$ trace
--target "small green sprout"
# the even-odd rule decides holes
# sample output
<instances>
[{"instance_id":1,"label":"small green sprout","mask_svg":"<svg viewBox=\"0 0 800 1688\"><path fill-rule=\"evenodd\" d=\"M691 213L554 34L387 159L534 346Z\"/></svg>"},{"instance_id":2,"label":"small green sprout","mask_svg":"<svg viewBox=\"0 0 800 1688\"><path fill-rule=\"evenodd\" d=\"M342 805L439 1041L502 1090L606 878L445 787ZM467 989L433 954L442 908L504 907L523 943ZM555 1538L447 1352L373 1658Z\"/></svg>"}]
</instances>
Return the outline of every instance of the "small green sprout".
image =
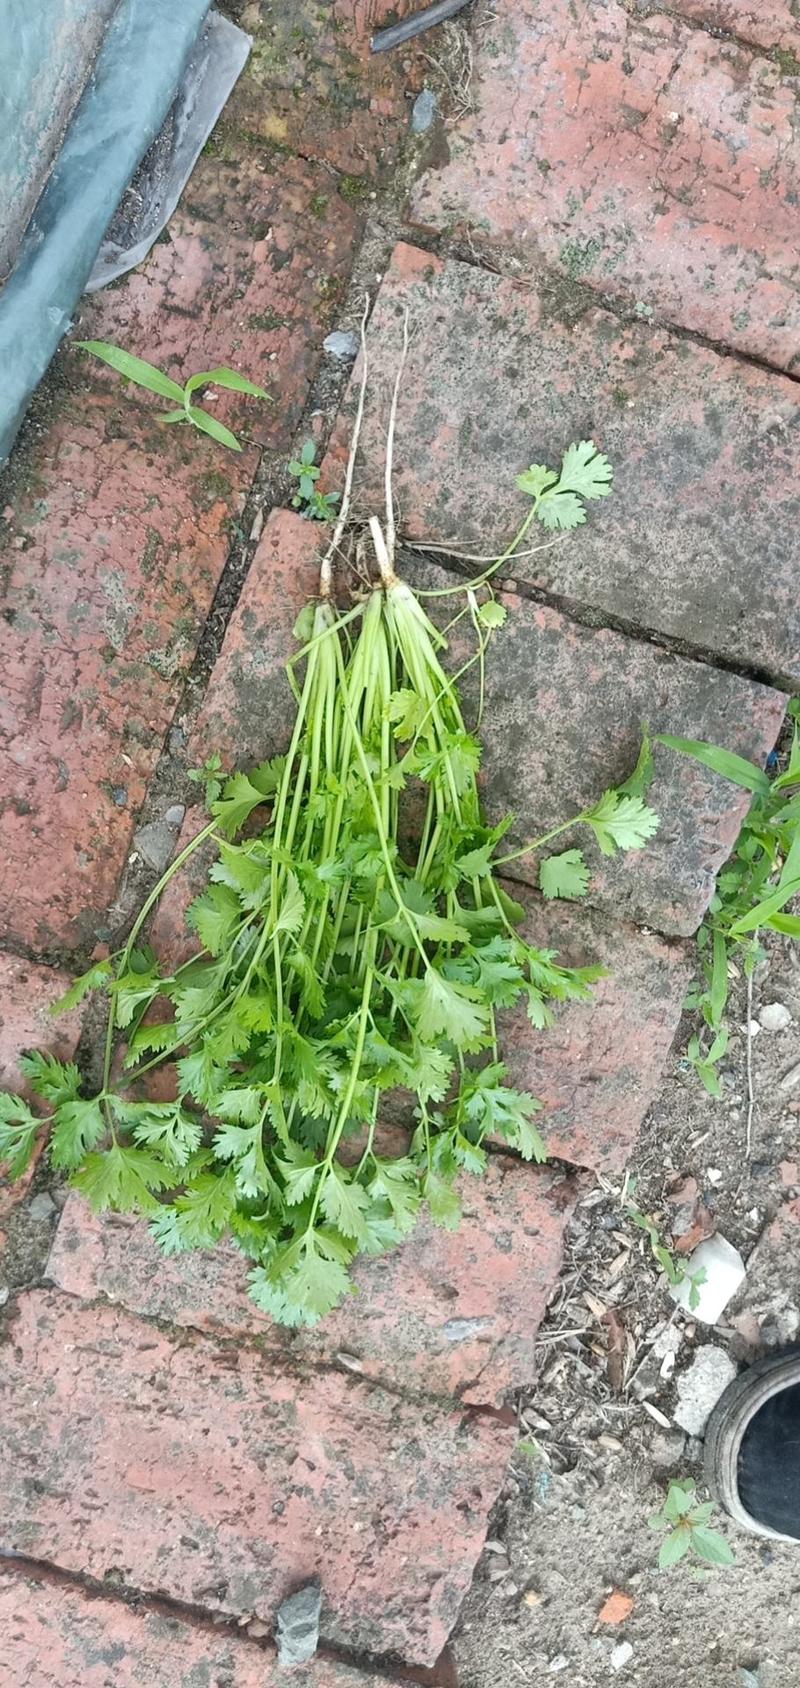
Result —
<instances>
[{"instance_id":1,"label":"small green sprout","mask_svg":"<svg viewBox=\"0 0 800 1688\"><path fill-rule=\"evenodd\" d=\"M694 1479L672 1479L662 1509L648 1519L649 1527L657 1533L666 1532L659 1551L658 1562L660 1570L668 1569L690 1554L702 1565L726 1568L735 1562L735 1555L726 1538L716 1529L709 1525L715 1509L712 1501L699 1504Z\"/></svg>"},{"instance_id":2,"label":"small green sprout","mask_svg":"<svg viewBox=\"0 0 800 1688\"><path fill-rule=\"evenodd\" d=\"M172 402L176 408L162 414L160 420L168 425L188 423L230 450L241 452L242 445L234 433L193 401L194 395L205 387L213 385L268 400L268 393L235 370L223 366L193 375L182 386L152 364L122 349L104 341L75 341L77 348L86 351L111 367L125 379Z\"/></svg>"},{"instance_id":3,"label":"small green sprout","mask_svg":"<svg viewBox=\"0 0 800 1688\"><path fill-rule=\"evenodd\" d=\"M316 483L322 473L316 462L316 445L312 439L307 439L303 444L299 458L292 459L288 466L289 473L297 480L297 489L292 499L292 506L301 511L305 518L323 521L331 521L340 496L337 492L324 494L317 490Z\"/></svg>"}]
</instances>

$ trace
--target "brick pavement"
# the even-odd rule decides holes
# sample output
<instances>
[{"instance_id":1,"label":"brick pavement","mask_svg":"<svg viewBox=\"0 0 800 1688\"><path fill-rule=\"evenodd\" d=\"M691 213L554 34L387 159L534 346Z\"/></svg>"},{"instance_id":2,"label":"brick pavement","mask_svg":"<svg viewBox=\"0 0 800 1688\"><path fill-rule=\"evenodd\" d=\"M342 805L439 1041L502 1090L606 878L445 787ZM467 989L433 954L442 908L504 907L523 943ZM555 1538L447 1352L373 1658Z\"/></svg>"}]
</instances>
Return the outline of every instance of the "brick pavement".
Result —
<instances>
[{"instance_id":1,"label":"brick pavement","mask_svg":"<svg viewBox=\"0 0 800 1688\"><path fill-rule=\"evenodd\" d=\"M408 307L413 333L397 428L397 493L409 537L491 552L514 532L519 468L590 432L614 459L618 491L564 547L517 562L501 581L511 615L488 669L485 797L492 812L514 807L528 836L630 769L643 721L764 758L800 669L794 580L796 385L796 274L782 207L793 195L795 18L783 1L682 0L664 17L654 9L500 4L475 19L475 107L441 133L411 198L411 224L383 276L368 333L372 373L359 483L362 506L375 497L400 315ZM270 1636L279 1599L317 1572L323 1585L324 1654L297 1678L309 1688L384 1688L440 1656L473 1573L516 1434L507 1394L534 1377L536 1338L588 1170L614 1174L626 1163L674 1034L692 957L687 947L745 811L739 791L660 750L653 799L664 820L653 847L619 866L593 859L589 907L544 907L531 885L516 883L533 931L569 958L610 966L590 1003L570 1006L546 1035L510 1016L502 1032L514 1078L541 1095L554 1168L494 1153L485 1179L464 1181L464 1226L452 1234L423 1223L402 1250L357 1266L358 1295L315 1332L277 1331L247 1298L243 1257L227 1247L165 1261L140 1224L92 1215L75 1192L67 1197L46 1264L3 1307L0 1552L23 1555L0 1573L0 1672L13 1688L95 1688L112 1662L116 1682L278 1683ZM12 1083L18 1050L36 1043L68 1055L80 1026L44 1013L72 961L102 936L136 822L220 581L263 448L288 456L372 201L404 152L408 107L425 73L424 46L372 61L367 40L387 9L373 0L283 8L252 2L241 9L256 50L165 237L137 272L81 309L80 333L112 338L182 374L227 361L271 389L270 408L221 393L215 412L249 437L240 457L158 424L155 406L67 350L9 468L4 495L3 849L0 1071ZM319 530L282 508L271 509L185 753L188 766L217 748L227 765L272 753L285 741L291 700L282 671L297 611L313 589ZM153 927L158 948L179 954L187 886L176 886ZM0 1187L0 1224L24 1224L28 1189ZM338 473L354 400L347 395L327 470ZM457 577L408 555L417 582ZM440 257L414 244L422 224L442 235Z\"/></svg>"}]
</instances>

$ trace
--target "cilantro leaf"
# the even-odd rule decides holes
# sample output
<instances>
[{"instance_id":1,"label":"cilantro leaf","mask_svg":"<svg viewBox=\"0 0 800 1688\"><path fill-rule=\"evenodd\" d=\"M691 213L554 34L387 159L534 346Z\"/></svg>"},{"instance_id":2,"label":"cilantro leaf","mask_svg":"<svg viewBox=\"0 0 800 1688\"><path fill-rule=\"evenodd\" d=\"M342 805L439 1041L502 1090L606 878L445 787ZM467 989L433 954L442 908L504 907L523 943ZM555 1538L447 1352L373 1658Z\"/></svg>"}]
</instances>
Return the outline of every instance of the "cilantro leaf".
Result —
<instances>
[{"instance_id":1,"label":"cilantro leaf","mask_svg":"<svg viewBox=\"0 0 800 1688\"><path fill-rule=\"evenodd\" d=\"M529 494L534 498L540 498L545 491L555 485L559 478L556 472L544 465L532 464L529 469L518 476L516 480L516 485L518 489Z\"/></svg>"},{"instance_id":2,"label":"cilantro leaf","mask_svg":"<svg viewBox=\"0 0 800 1688\"><path fill-rule=\"evenodd\" d=\"M334 1162L323 1182L321 1192L321 1202L326 1218L345 1236L360 1241L365 1235L364 1215L369 1205L369 1199L364 1189L349 1176L345 1168Z\"/></svg>"},{"instance_id":3,"label":"cilantro leaf","mask_svg":"<svg viewBox=\"0 0 800 1688\"><path fill-rule=\"evenodd\" d=\"M186 914L186 922L198 935L203 946L212 956L217 957L229 946L241 918L241 904L235 891L228 884L212 883L204 893L193 901Z\"/></svg>"},{"instance_id":4,"label":"cilantro leaf","mask_svg":"<svg viewBox=\"0 0 800 1688\"><path fill-rule=\"evenodd\" d=\"M111 1208L122 1213L132 1211L153 1215L159 1212L160 1205L152 1192L168 1187L175 1176L159 1158L141 1149L114 1144L103 1153L89 1153L80 1169L72 1175L71 1184L86 1197L95 1213Z\"/></svg>"},{"instance_id":5,"label":"cilantro leaf","mask_svg":"<svg viewBox=\"0 0 800 1688\"><path fill-rule=\"evenodd\" d=\"M57 1107L50 1147L50 1156L53 1166L60 1169L72 1169L79 1166L89 1150L93 1149L105 1132L106 1128L99 1098L66 1101Z\"/></svg>"},{"instance_id":6,"label":"cilantro leaf","mask_svg":"<svg viewBox=\"0 0 800 1688\"><path fill-rule=\"evenodd\" d=\"M410 981L406 989L413 994L416 1027L422 1042L433 1043L443 1036L464 1052L481 1048L486 1035L488 1020L488 1010L474 987L448 980L433 967L427 966L423 981Z\"/></svg>"},{"instance_id":7,"label":"cilantro leaf","mask_svg":"<svg viewBox=\"0 0 800 1688\"><path fill-rule=\"evenodd\" d=\"M50 1012L55 1015L69 1012L81 1003L87 994L103 988L107 985L112 973L112 964L108 959L94 964L74 981L71 987L51 1005Z\"/></svg>"},{"instance_id":8,"label":"cilantro leaf","mask_svg":"<svg viewBox=\"0 0 800 1688\"><path fill-rule=\"evenodd\" d=\"M238 771L226 781L221 796L211 803L211 812L216 817L220 829L227 838L232 838L244 825L253 811L265 802L267 794L259 788L247 774Z\"/></svg>"},{"instance_id":9,"label":"cilantro leaf","mask_svg":"<svg viewBox=\"0 0 800 1688\"><path fill-rule=\"evenodd\" d=\"M560 474L558 480L558 494L566 492L578 493L585 501L606 497L612 492L613 468L609 461L595 446L593 440L585 440L570 445L563 454Z\"/></svg>"},{"instance_id":10,"label":"cilantro leaf","mask_svg":"<svg viewBox=\"0 0 800 1688\"><path fill-rule=\"evenodd\" d=\"M553 495L544 497L537 510L537 516L543 527L549 531L568 531L586 523L586 513L582 503L576 493L569 491L562 493L556 488Z\"/></svg>"},{"instance_id":11,"label":"cilantro leaf","mask_svg":"<svg viewBox=\"0 0 800 1688\"><path fill-rule=\"evenodd\" d=\"M491 630L497 629L503 626L507 619L507 609L495 599L489 599L478 608L478 619L482 626Z\"/></svg>"},{"instance_id":12,"label":"cilantro leaf","mask_svg":"<svg viewBox=\"0 0 800 1688\"><path fill-rule=\"evenodd\" d=\"M80 1091L81 1077L79 1070L74 1062L61 1062L45 1052L33 1051L19 1057L19 1067L33 1090L45 1100L54 1105L64 1101L77 1099Z\"/></svg>"},{"instance_id":13,"label":"cilantro leaf","mask_svg":"<svg viewBox=\"0 0 800 1688\"><path fill-rule=\"evenodd\" d=\"M570 849L560 854L546 858L541 862L539 870L539 887L544 897L576 900L586 895L590 874L582 853L579 849Z\"/></svg>"},{"instance_id":14,"label":"cilantro leaf","mask_svg":"<svg viewBox=\"0 0 800 1688\"><path fill-rule=\"evenodd\" d=\"M7 1166L9 1175L13 1181L22 1176L31 1161L42 1122L20 1097L6 1093L0 1093L0 1166Z\"/></svg>"},{"instance_id":15,"label":"cilantro leaf","mask_svg":"<svg viewBox=\"0 0 800 1688\"><path fill-rule=\"evenodd\" d=\"M642 848L658 829L660 824L659 817L639 797L626 794L612 788L605 792L597 803L581 817L592 829L602 853L610 857L618 850L625 851Z\"/></svg>"},{"instance_id":16,"label":"cilantro leaf","mask_svg":"<svg viewBox=\"0 0 800 1688\"><path fill-rule=\"evenodd\" d=\"M133 1128L133 1134L137 1143L159 1148L166 1161L177 1167L185 1167L193 1154L199 1148L202 1138L202 1128L199 1120L181 1108L180 1103L146 1103L138 1113Z\"/></svg>"}]
</instances>

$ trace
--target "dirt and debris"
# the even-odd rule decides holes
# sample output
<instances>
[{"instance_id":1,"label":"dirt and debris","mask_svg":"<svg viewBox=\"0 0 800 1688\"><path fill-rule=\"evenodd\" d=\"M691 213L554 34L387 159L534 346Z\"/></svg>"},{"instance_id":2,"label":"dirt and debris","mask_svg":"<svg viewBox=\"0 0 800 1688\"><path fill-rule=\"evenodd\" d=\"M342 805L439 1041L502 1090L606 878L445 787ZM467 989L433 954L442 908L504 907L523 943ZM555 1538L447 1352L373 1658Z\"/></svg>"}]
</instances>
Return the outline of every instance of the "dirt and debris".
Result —
<instances>
[{"instance_id":1,"label":"dirt and debris","mask_svg":"<svg viewBox=\"0 0 800 1688\"><path fill-rule=\"evenodd\" d=\"M520 1400L520 1443L492 1534L493 1552L485 1556L464 1611L455 1644L461 1688L523 1688L562 1674L572 1688L591 1688L617 1680L647 1688L794 1688L797 1678L794 1599L800 1586L800 1549L745 1535L719 1513L714 1518L737 1552L733 1568L698 1574L682 1565L662 1573L657 1568L658 1540L647 1519L662 1506L670 1479L693 1477L704 1499L699 1389L694 1417L679 1408L706 1382L705 1402L740 1365L800 1334L800 954L777 938L754 982L753 1013L761 1034L751 1039L755 1096L751 1158L745 1155L747 1008L744 980L734 980L730 1003L731 1036L720 1102L706 1095L683 1053L694 1025L686 1021L627 1179L600 1182L579 1205L562 1278L541 1333L538 1385ZM683 1262L700 1239L720 1231L744 1257L747 1278L713 1327L673 1304L645 1234L628 1217L631 1205L656 1221L661 1238ZM790 1017L767 1015L768 1033L762 1015L779 1002ZM504 1547L503 1577L489 1574Z\"/></svg>"}]
</instances>

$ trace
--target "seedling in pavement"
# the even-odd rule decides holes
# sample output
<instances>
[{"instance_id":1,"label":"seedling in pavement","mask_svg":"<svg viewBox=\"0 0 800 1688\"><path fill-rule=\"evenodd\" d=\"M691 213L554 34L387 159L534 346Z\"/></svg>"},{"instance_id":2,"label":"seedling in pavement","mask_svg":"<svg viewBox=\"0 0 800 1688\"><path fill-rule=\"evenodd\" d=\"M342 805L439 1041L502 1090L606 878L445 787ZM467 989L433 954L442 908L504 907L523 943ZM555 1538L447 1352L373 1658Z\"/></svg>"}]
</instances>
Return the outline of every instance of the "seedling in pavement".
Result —
<instances>
[{"instance_id":1,"label":"seedling in pavement","mask_svg":"<svg viewBox=\"0 0 800 1688\"><path fill-rule=\"evenodd\" d=\"M323 521L331 521L335 515L335 508L341 499L337 492L324 494L317 490L316 484L321 472L315 461L316 447L313 439L307 439L303 444L299 458L292 459L288 466L289 472L297 481L297 489L292 498L292 506L300 511L305 518Z\"/></svg>"},{"instance_id":2,"label":"seedling in pavement","mask_svg":"<svg viewBox=\"0 0 800 1688\"><path fill-rule=\"evenodd\" d=\"M765 954L759 935L771 930L794 939L800 937L800 915L786 912L787 903L800 894L800 700L788 705L794 728L786 770L772 777L758 766L713 744L661 734L657 741L702 763L705 767L752 793L752 801L733 854L720 873L708 913L698 934L699 976L686 1005L700 1011L705 1031L694 1035L686 1052L709 1094L719 1097L721 1089L717 1066L727 1050L728 1030L725 1021L731 967L738 965L749 978Z\"/></svg>"},{"instance_id":3,"label":"seedling in pavement","mask_svg":"<svg viewBox=\"0 0 800 1688\"><path fill-rule=\"evenodd\" d=\"M659 1551L658 1564L660 1569L668 1569L689 1555L703 1566L727 1567L735 1563L735 1555L726 1538L709 1524L715 1510L713 1502L699 1503L693 1479L679 1480L675 1479L670 1482L663 1508L648 1520L650 1528L659 1533L666 1532Z\"/></svg>"},{"instance_id":4,"label":"seedling in pavement","mask_svg":"<svg viewBox=\"0 0 800 1688\"><path fill-rule=\"evenodd\" d=\"M193 401L196 393L208 386L218 386L267 400L268 393L234 370L224 366L192 375L182 387L154 365L106 342L94 340L74 342L77 347L92 354L118 372L123 378L172 402L177 407L161 414L160 421L170 425L187 423L233 451L242 451L241 443L233 432Z\"/></svg>"}]
</instances>

